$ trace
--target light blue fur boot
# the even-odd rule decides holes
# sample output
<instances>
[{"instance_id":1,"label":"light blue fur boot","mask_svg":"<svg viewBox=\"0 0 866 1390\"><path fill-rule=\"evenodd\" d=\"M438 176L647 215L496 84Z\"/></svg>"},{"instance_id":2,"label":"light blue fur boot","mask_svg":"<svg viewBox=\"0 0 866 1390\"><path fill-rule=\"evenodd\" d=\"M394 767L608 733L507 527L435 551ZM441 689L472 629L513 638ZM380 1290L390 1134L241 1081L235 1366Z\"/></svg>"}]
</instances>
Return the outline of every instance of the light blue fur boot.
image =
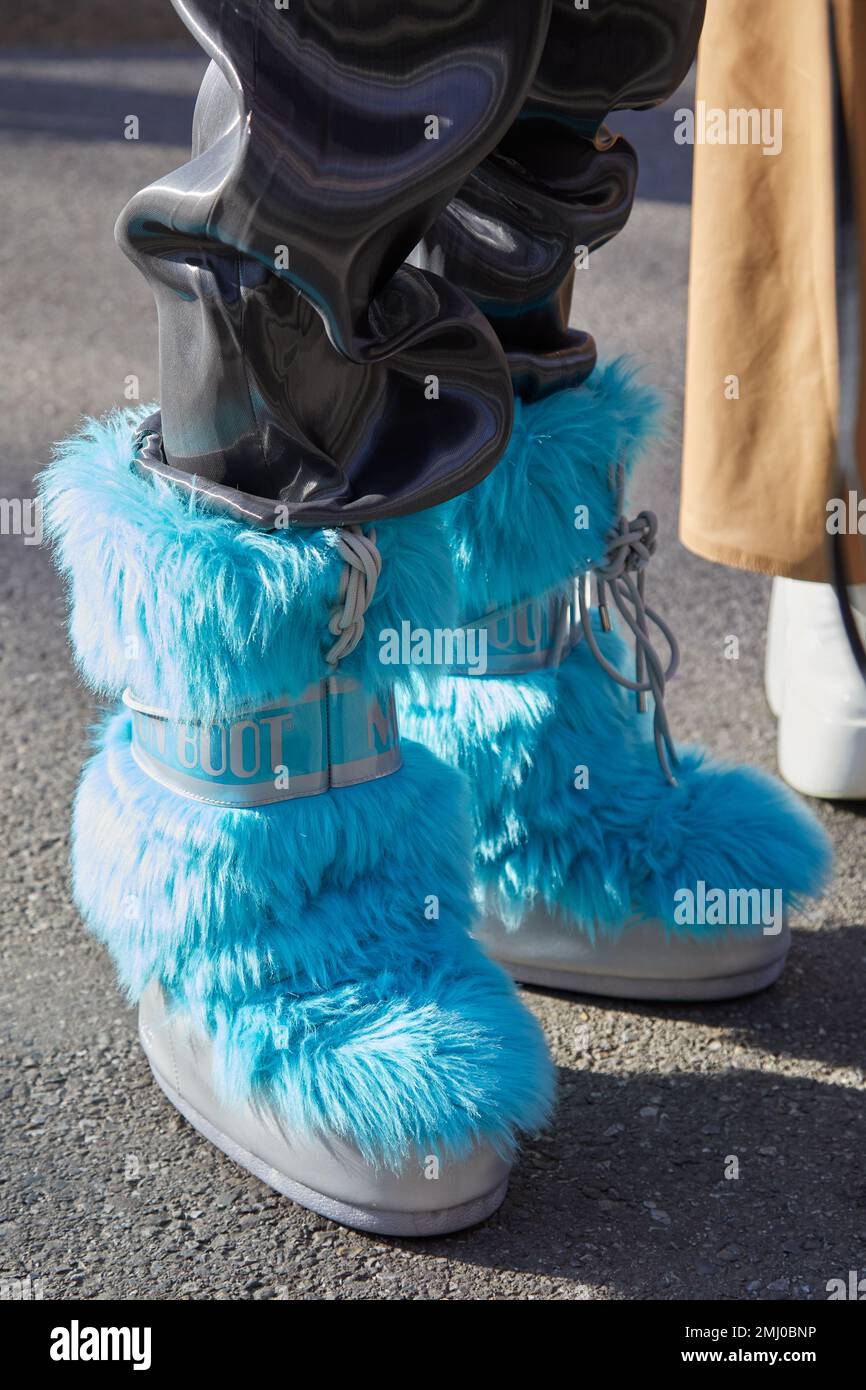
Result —
<instances>
[{"instance_id":1,"label":"light blue fur boot","mask_svg":"<svg viewBox=\"0 0 866 1390\"><path fill-rule=\"evenodd\" d=\"M196 499L130 469L131 443L138 416L116 414L67 442L41 479L46 527L69 592L71 641L82 676L113 703L81 781L74 812L74 891L83 919L109 949L129 999L141 1002L141 1039L158 1080L181 1113L237 1161L294 1199L350 1225L390 1234L436 1234L480 1221L501 1203L518 1134L544 1123L551 1099L551 1067L539 1029L507 978L471 938L470 829L463 779L421 745L398 741L392 691L407 673L379 663L376 641L351 642L353 626L389 627L407 617L428 628L453 618L453 575L438 520L429 512L378 525L376 537L319 528L263 532L203 510Z\"/></svg>"},{"instance_id":2,"label":"light blue fur boot","mask_svg":"<svg viewBox=\"0 0 866 1390\"><path fill-rule=\"evenodd\" d=\"M471 654L437 690L401 695L401 723L408 734L469 775L473 794L476 896L484 916L479 934L489 951L523 982L623 997L662 999L718 999L763 988L781 973L790 941L785 913L800 900L821 890L830 865L827 839L803 806L776 781L752 769L715 765L694 749L676 752L665 725L662 696L670 654L642 600L644 567L654 546L654 519L645 514L632 524L620 519L617 492L654 427L656 401L620 363L595 372L585 384L529 405L518 402L510 446L492 478L443 507L464 623L475 623ZM601 611L579 610L588 575L603 579ZM615 628L638 628L642 667L633 675L634 655ZM482 675L478 647L481 634L487 651ZM617 593L625 619L614 620Z\"/></svg>"}]
</instances>

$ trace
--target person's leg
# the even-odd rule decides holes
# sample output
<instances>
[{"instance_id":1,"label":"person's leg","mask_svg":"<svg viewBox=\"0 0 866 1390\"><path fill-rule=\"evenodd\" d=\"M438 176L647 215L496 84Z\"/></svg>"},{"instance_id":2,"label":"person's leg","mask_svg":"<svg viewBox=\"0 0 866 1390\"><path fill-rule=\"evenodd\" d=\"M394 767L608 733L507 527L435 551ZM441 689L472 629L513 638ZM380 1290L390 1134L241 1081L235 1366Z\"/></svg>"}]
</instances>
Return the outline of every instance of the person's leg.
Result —
<instances>
[{"instance_id":1,"label":"person's leg","mask_svg":"<svg viewBox=\"0 0 866 1390\"><path fill-rule=\"evenodd\" d=\"M574 244L597 245L623 226L634 194L636 157L630 145L597 128L605 110L587 107L583 138L537 98L528 132L508 132L500 162L495 156L478 170L457 201L460 206L486 203L487 221L444 213L426 237L450 277L483 303L509 354L519 401L511 443L496 477L448 505L445 515L465 619L486 636L487 670L456 667L444 695L417 697L404 712L411 734L469 773L474 797L477 896L484 913L479 936L519 980L629 997L713 998L761 988L780 974L788 950L785 906L822 885L828 854L821 832L779 786L748 769L712 768L694 751L676 758L663 718L664 679L669 657L642 597L645 567L656 544L654 519L645 514L628 523L618 488L654 427L656 401L621 367L569 374L577 334L566 335L552 266L547 266L548 313L539 310L539 284L519 275L515 259L541 228L569 224L559 268L564 275ZM666 35L665 53L653 54L652 38L640 50L648 72L629 69L642 100L621 93L621 105L661 100L686 72L700 26L700 7L655 5L653 35ZM596 68L599 91L612 92L607 71L618 51L603 7L583 34L583 60ZM639 666L631 687L624 645L608 624L614 605L603 605L605 584L624 600L620 629L637 628ZM481 254L492 210L507 222L493 264ZM577 597L591 580L600 584L598 615L578 606Z\"/></svg>"},{"instance_id":2,"label":"person's leg","mask_svg":"<svg viewBox=\"0 0 866 1390\"><path fill-rule=\"evenodd\" d=\"M459 289L404 262L421 232L508 124L532 80L551 11L547 0L504 16L499 0L455 8L424 0L364 4L359 23L336 24L330 2L291 6L178 0L178 7L213 59L197 102L191 162L133 197L118 223L119 242L151 282L159 305L162 413L112 416L66 444L42 481L46 526L71 595L71 639L81 671L95 689L117 701L82 777L74 815L74 891L87 926L108 945L129 998L139 1003L141 1040L159 1084L185 1116L238 1162L302 1203L352 1225L391 1234L435 1234L479 1221L501 1202L518 1133L540 1126L549 1110L553 1075L540 1030L507 978L471 939L470 838L462 779L423 748L399 741L392 696L406 672L380 660L376 633L408 623L429 631L454 624L454 591L447 546L431 508L489 473L511 429L512 395L504 355L488 323Z\"/></svg>"},{"instance_id":3,"label":"person's leg","mask_svg":"<svg viewBox=\"0 0 866 1390\"><path fill-rule=\"evenodd\" d=\"M698 60L696 102L705 115L706 138L694 146L689 317L680 533L686 547L707 559L773 575L826 581L826 501L832 494L838 402L838 356L836 324L833 97L828 6L820 0L790 6L786 0L710 0ZM734 143L713 143L710 122L714 112L724 112L749 111L766 112L764 130L747 128Z\"/></svg>"},{"instance_id":4,"label":"person's leg","mask_svg":"<svg viewBox=\"0 0 866 1390\"><path fill-rule=\"evenodd\" d=\"M692 551L710 560L774 576L768 626L765 682L769 703L778 720L778 767L789 784L812 796L866 798L866 692L850 650L829 572L828 504L836 497L848 507L837 464L838 449L859 448L853 431L846 441L840 427L840 375L837 313L840 133L851 159L854 191L862 197L864 145L856 110L866 58L862 7L845 0L807 0L795 6L776 0L755 7L746 0L710 0L698 68L697 99L705 113L765 111L779 147L762 142L702 143L695 148L685 436L680 537ZM866 580L862 559L851 551L852 577Z\"/></svg>"},{"instance_id":5,"label":"person's leg","mask_svg":"<svg viewBox=\"0 0 866 1390\"><path fill-rule=\"evenodd\" d=\"M802 898L821 890L828 868L828 847L819 826L782 786L755 770L714 765L698 751L671 748L657 723L662 758L653 736L665 682L658 682L645 713L617 678L634 679L633 659L620 635L625 625L610 601L611 632L600 613L580 608L574 591L609 575L623 555L617 538L630 533L636 545L626 576L637 582L648 522L617 526L618 498L610 483L612 459L630 467L650 426L654 401L618 368L598 369L584 385L521 407L495 489L492 479L447 506L447 528L465 612L486 635L485 663L455 671L445 691L419 694L401 712L407 733L468 773L473 790L476 896L484 915L478 934L492 954L524 982L628 998L703 999L730 997L771 984L783 968L789 945L786 912ZM661 633L652 634L655 653L643 647L648 669L658 673L669 663ZM655 613L660 600L650 591L637 613ZM586 510L590 526L575 530L575 506Z\"/></svg>"},{"instance_id":6,"label":"person's leg","mask_svg":"<svg viewBox=\"0 0 866 1390\"><path fill-rule=\"evenodd\" d=\"M43 479L46 528L70 588L72 638L79 667L95 689L123 700L107 718L77 794L73 832L74 892L84 921L110 949L128 997L141 1003L141 1037L158 1082L189 1120L243 1165L305 1205L361 1228L406 1235L442 1232L480 1220L502 1200L516 1134L543 1122L552 1082L541 1033L505 978L469 937L468 829L460 780L424 749L399 740L391 697L400 672L379 663L377 643L364 640L332 666L331 616L343 617L344 544L334 530L260 532L191 504L173 486L131 470L133 422L121 414L66 445ZM382 568L378 586L362 575L360 609L373 629L398 626L406 614L426 628L449 622L451 581L439 529L430 515L379 524L364 553Z\"/></svg>"}]
</instances>

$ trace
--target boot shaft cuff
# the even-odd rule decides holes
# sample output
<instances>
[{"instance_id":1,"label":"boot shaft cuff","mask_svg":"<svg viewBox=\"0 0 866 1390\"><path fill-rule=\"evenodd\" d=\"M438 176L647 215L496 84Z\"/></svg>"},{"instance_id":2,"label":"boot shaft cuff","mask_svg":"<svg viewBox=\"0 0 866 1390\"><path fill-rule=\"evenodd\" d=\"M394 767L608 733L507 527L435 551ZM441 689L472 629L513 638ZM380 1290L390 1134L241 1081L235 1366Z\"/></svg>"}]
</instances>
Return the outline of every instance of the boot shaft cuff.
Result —
<instances>
[{"instance_id":1,"label":"boot shaft cuff","mask_svg":"<svg viewBox=\"0 0 866 1390\"><path fill-rule=\"evenodd\" d=\"M406 667L380 662L379 634L407 621L429 630L456 623L457 607L453 572L438 510L378 523L374 537L351 537L345 529L291 526L270 533L211 512L164 480L141 475L132 466L134 435L147 410L87 421L82 433L63 444L39 480L47 535L68 586L71 640L82 676L100 693L117 698L129 687L140 702L184 719L217 723L227 715L253 711L284 695L297 700L310 685L338 674L355 680L371 695L383 696L413 674Z\"/></svg>"},{"instance_id":2,"label":"boot shaft cuff","mask_svg":"<svg viewBox=\"0 0 866 1390\"><path fill-rule=\"evenodd\" d=\"M132 713L131 754L140 769L163 787L194 800L235 809L255 808L378 779L399 770L402 760L393 692L384 696L370 695L352 679L333 677L310 686L296 699L286 696L255 711L209 723L174 719L169 712L145 706L127 690L122 698Z\"/></svg>"}]
</instances>

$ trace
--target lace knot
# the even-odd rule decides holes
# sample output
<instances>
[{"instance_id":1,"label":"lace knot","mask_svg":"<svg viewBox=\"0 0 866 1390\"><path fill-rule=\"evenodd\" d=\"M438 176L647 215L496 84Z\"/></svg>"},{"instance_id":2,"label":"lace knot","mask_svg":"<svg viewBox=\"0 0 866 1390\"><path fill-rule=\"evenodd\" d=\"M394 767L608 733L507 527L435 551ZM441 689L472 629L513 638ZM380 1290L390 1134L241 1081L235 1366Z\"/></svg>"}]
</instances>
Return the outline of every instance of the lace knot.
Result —
<instances>
[{"instance_id":1,"label":"lace knot","mask_svg":"<svg viewBox=\"0 0 866 1390\"><path fill-rule=\"evenodd\" d=\"M344 563L340 578L339 593L339 606L334 610L329 623L329 630L338 639L326 654L326 661L334 667L357 647L363 635L365 627L365 614L373 598L382 566L382 559L376 545L376 532L374 527L367 536L358 525L341 528L338 548Z\"/></svg>"},{"instance_id":2,"label":"lace knot","mask_svg":"<svg viewBox=\"0 0 866 1390\"><path fill-rule=\"evenodd\" d=\"M605 558L595 571L600 578L610 581L626 573L639 573L646 569L657 548L658 521L654 512L643 510L630 522L625 515L620 515L615 525L609 530L605 539L606 547Z\"/></svg>"}]
</instances>

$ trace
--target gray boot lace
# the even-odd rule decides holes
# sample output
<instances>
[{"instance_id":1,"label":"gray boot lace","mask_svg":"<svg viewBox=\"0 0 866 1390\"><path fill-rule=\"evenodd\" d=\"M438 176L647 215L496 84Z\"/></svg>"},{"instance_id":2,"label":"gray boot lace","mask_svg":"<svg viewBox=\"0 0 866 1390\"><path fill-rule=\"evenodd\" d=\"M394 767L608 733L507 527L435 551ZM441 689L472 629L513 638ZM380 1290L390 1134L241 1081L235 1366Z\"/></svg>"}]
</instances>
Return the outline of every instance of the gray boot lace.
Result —
<instances>
[{"instance_id":1,"label":"gray boot lace","mask_svg":"<svg viewBox=\"0 0 866 1390\"><path fill-rule=\"evenodd\" d=\"M679 648L674 634L661 616L645 603L645 571L656 549L658 524L656 514L643 510L630 522L624 514L625 472L620 464L617 471L617 521L606 536L606 557L595 569L598 608L603 632L611 631L608 594L635 640L635 680L630 679L607 659L600 649L593 629L583 582L577 583L581 628L592 654L608 675L625 689L636 692L639 712L646 712L648 694L654 698L653 728L656 751L662 771L671 785L677 785L673 770L679 763L664 704L665 685L676 673L679 663ZM670 652L670 660L666 669L653 645L650 623L662 634Z\"/></svg>"}]
</instances>

